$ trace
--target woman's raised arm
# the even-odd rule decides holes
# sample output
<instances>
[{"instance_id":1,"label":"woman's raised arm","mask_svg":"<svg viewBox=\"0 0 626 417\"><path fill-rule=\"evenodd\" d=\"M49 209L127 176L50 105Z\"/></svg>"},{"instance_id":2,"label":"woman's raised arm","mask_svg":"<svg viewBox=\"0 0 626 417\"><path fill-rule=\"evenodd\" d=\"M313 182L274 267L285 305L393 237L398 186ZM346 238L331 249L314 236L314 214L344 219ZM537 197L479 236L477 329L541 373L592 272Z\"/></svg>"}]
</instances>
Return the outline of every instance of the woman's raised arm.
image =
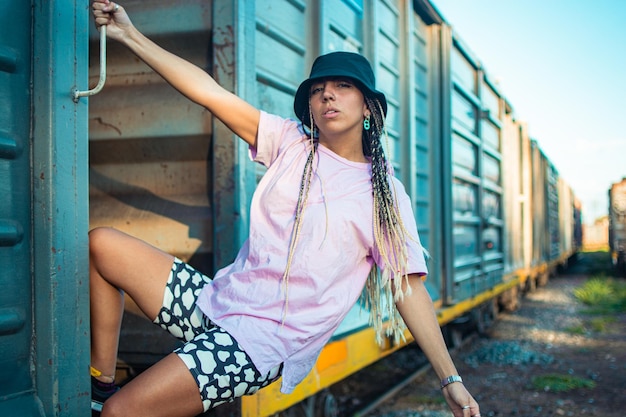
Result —
<instances>
[{"instance_id":1,"label":"woman's raised arm","mask_svg":"<svg viewBox=\"0 0 626 417\"><path fill-rule=\"evenodd\" d=\"M124 8L109 0L94 0L92 6L97 28L107 24L107 36L120 42L126 46L177 90L194 102L205 107L235 133L250 145L255 145L260 115L259 110L221 86L205 71L193 64L165 50L146 37L134 27Z\"/></svg>"}]
</instances>

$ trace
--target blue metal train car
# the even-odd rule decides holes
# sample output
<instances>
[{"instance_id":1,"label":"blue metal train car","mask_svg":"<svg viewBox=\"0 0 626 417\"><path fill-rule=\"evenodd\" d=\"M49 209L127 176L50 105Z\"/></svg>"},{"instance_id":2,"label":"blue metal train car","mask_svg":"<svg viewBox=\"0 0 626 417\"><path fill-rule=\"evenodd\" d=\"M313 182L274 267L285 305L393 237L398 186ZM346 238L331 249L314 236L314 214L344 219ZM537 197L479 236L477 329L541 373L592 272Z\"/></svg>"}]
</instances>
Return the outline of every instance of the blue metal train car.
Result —
<instances>
[{"instance_id":1,"label":"blue metal train car","mask_svg":"<svg viewBox=\"0 0 626 417\"><path fill-rule=\"evenodd\" d=\"M249 202L262 170L248 161L246 147L209 113L183 98L143 64L114 42L107 45L107 83L100 95L74 100L73 91L95 84L99 75L99 39L84 3L8 0L0 5L0 96L6 110L0 116L0 186L6 198L0 205L0 281L5 289L0 295L0 416L82 416L89 408L89 339L87 231L96 226L113 226L143 239L210 273L230 261L247 236ZM318 54L336 50L359 51L369 58L375 69L379 88L389 97L387 155L411 196L422 241L432 255L427 286L452 344L458 339L454 321L469 316L480 326L492 320L501 308L515 308L522 293L544 282L580 248L580 206L573 192L515 114L513 107L471 50L429 0L177 0L169 2L128 0L123 4L139 28L158 43L209 71L220 83L264 110L292 118L292 96ZM273 385L222 410L226 415L271 416L301 401L311 402L326 388L403 347L395 345L378 346L358 304L323 351L313 371L292 395L285 396ZM170 351L177 342L151 326L129 299L119 354L120 373L149 365Z\"/></svg>"}]
</instances>

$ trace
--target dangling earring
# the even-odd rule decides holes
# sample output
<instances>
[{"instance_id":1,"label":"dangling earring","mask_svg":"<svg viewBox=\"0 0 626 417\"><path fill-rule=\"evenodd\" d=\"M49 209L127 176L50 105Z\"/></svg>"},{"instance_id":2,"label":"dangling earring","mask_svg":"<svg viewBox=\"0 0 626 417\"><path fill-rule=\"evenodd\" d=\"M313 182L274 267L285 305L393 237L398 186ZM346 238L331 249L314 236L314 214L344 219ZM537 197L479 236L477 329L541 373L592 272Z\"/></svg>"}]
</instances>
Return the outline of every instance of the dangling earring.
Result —
<instances>
[{"instance_id":1,"label":"dangling earring","mask_svg":"<svg viewBox=\"0 0 626 417\"><path fill-rule=\"evenodd\" d=\"M364 120L363 122L363 126L364 130L368 131L370 128L370 117L371 116L367 115Z\"/></svg>"}]
</instances>

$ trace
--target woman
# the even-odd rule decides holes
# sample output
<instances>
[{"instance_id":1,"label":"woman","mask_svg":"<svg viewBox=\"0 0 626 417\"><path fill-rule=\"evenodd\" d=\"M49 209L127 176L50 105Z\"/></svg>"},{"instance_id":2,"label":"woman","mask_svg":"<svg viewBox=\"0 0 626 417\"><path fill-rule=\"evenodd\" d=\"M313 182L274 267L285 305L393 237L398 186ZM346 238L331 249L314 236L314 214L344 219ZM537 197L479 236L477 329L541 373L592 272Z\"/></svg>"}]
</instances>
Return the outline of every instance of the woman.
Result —
<instances>
[{"instance_id":1,"label":"woman","mask_svg":"<svg viewBox=\"0 0 626 417\"><path fill-rule=\"evenodd\" d=\"M382 334L382 317L389 317L389 331L398 338L406 324L442 381L443 394L456 417L480 416L478 404L464 387L445 346L431 300L423 284L427 271L409 199L401 183L391 174L380 143L387 106L385 95L375 89L374 75L368 61L358 54L339 52L321 56L314 62L310 77L299 86L293 105L300 122L264 113L218 85L206 72L157 46L136 30L122 7L108 0L95 0L92 7L97 27L108 25L108 36L121 42L188 98L208 109L249 145L251 158L268 168L252 199L249 237L234 261L210 279L179 260L139 240L107 227L90 231L90 265L93 403L104 403L102 415L193 416L239 396L253 393L282 376L281 390L287 394L307 375L326 342L365 289L373 326ZM118 391L113 384L125 290L154 322L185 342L184 346L155 364ZM387 311L377 311L382 298L387 298Z\"/></svg>"}]
</instances>

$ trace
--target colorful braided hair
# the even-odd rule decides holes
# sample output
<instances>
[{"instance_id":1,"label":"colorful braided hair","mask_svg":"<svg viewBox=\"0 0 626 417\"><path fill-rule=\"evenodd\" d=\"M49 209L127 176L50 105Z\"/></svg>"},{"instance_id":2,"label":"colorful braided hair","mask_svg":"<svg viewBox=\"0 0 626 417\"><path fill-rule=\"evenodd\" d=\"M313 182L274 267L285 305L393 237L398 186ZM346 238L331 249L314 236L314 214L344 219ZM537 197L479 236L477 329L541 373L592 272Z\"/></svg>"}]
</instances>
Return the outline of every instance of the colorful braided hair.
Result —
<instances>
[{"instance_id":1,"label":"colorful braided hair","mask_svg":"<svg viewBox=\"0 0 626 417\"><path fill-rule=\"evenodd\" d=\"M376 339L379 344L383 344L383 335L392 336L395 341L404 340L405 324L395 306L395 302L401 300L405 294L411 294L408 284L406 292L402 292L402 280L409 281L406 269L408 261L406 241L413 238L404 227L390 177L392 172L385 156L381 140L383 134L387 138L384 119L384 113L381 103L376 99L365 96L365 100L371 114L370 130L363 129L362 142L364 155L371 159L372 169L373 211L373 225L375 244L383 264L381 269L376 263L370 272L361 298L363 303L370 311L369 321L376 331ZM315 125L309 109L310 141L311 149L305 165L300 187L294 223L290 243L287 264L283 277L286 296L285 307L283 313L283 322L288 310L288 285L289 273L293 256L298 239L313 174L313 162L317 149ZM388 321L388 325L385 329L384 322L385 317Z\"/></svg>"},{"instance_id":2,"label":"colorful braided hair","mask_svg":"<svg viewBox=\"0 0 626 417\"><path fill-rule=\"evenodd\" d=\"M382 266L375 264L370 272L362 297L364 304L370 311L369 323L375 327L377 343L382 344L384 334L393 337L394 341L404 340L404 322L395 306L395 302L402 300L404 295L410 295L407 270L408 260L407 240L415 239L406 229L401 217L393 183L390 178L393 174L385 155L381 140L383 134L388 142L383 109L379 101L366 96L365 101L371 113L370 130L363 130L363 146L364 154L371 159L372 169L373 206L373 223L375 244L382 261ZM383 322L386 316L389 322L385 332ZM402 291L402 281L407 281L406 292Z\"/></svg>"}]
</instances>

